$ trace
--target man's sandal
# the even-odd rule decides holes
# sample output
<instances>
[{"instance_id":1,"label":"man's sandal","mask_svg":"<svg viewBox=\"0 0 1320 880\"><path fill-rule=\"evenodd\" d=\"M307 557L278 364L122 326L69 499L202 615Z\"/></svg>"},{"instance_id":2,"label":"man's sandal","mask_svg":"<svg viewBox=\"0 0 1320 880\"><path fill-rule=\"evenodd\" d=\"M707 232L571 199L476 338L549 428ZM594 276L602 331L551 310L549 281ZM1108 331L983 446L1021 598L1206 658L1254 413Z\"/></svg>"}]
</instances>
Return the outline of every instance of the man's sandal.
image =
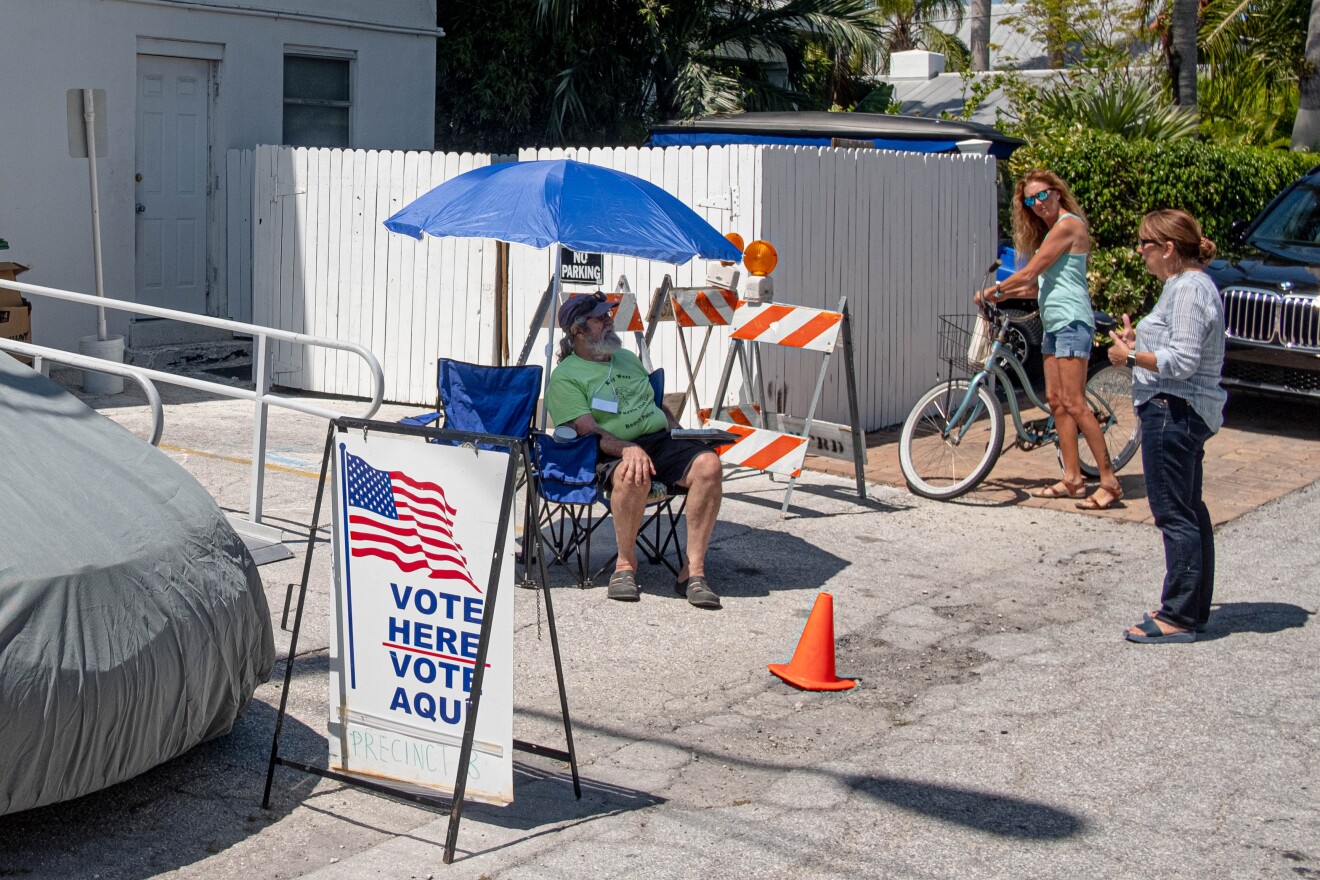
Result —
<instances>
[{"instance_id":1,"label":"man's sandal","mask_svg":"<svg viewBox=\"0 0 1320 880\"><path fill-rule=\"evenodd\" d=\"M611 575L607 590L607 597L614 600L632 602L638 601L640 597L640 592L634 572L629 570L618 570Z\"/></svg>"},{"instance_id":2,"label":"man's sandal","mask_svg":"<svg viewBox=\"0 0 1320 880\"><path fill-rule=\"evenodd\" d=\"M678 594L685 597L693 607L716 610L722 607L720 598L708 585L703 576L694 576L675 583L675 589Z\"/></svg>"},{"instance_id":3,"label":"man's sandal","mask_svg":"<svg viewBox=\"0 0 1320 880\"><path fill-rule=\"evenodd\" d=\"M1061 479L1055 483L1031 494L1032 497L1044 499L1082 498L1086 496L1085 480L1073 484Z\"/></svg>"},{"instance_id":4,"label":"man's sandal","mask_svg":"<svg viewBox=\"0 0 1320 880\"><path fill-rule=\"evenodd\" d=\"M1142 621L1134 626L1139 632L1135 633L1128 630L1124 630L1124 636L1127 640L1139 643L1152 644L1172 644L1191 643L1196 641L1196 635L1195 631L1178 629L1168 633L1162 630L1157 621L1149 617L1143 617Z\"/></svg>"}]
</instances>

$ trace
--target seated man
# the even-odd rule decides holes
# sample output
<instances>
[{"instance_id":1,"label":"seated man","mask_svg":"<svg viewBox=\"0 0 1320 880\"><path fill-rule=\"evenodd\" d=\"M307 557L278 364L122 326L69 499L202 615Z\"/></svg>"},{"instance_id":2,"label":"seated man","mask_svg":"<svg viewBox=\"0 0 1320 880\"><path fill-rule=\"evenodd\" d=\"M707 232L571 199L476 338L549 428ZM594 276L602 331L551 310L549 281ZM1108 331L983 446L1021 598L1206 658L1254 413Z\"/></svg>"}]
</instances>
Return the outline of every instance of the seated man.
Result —
<instances>
[{"instance_id":1,"label":"seated man","mask_svg":"<svg viewBox=\"0 0 1320 880\"><path fill-rule=\"evenodd\" d=\"M704 558L722 499L722 465L714 449L697 441L671 439L669 431L679 424L666 410L656 404L647 373L639 357L621 348L621 339L613 330L613 305L599 293L570 297L559 310L558 320L562 333L558 364L549 380L545 402L554 424L571 426L579 435L592 434L599 436L598 482L609 492L619 553L607 593L609 599L638 601L636 541L653 479L668 487L679 486L687 488L687 560L674 587L696 608L720 609L720 598L709 586L704 575Z\"/></svg>"}]
</instances>

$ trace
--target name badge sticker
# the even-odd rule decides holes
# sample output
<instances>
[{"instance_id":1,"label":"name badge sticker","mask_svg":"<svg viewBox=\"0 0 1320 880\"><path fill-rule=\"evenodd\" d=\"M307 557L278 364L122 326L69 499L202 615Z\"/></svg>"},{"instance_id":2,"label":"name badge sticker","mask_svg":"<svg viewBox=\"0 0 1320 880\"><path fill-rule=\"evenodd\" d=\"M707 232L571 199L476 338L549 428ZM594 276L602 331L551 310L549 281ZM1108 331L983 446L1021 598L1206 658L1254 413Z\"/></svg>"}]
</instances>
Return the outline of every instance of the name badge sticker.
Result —
<instances>
[{"instance_id":1,"label":"name badge sticker","mask_svg":"<svg viewBox=\"0 0 1320 880\"><path fill-rule=\"evenodd\" d=\"M618 413L618 401L596 397L592 399L591 408L603 412L614 414Z\"/></svg>"}]
</instances>

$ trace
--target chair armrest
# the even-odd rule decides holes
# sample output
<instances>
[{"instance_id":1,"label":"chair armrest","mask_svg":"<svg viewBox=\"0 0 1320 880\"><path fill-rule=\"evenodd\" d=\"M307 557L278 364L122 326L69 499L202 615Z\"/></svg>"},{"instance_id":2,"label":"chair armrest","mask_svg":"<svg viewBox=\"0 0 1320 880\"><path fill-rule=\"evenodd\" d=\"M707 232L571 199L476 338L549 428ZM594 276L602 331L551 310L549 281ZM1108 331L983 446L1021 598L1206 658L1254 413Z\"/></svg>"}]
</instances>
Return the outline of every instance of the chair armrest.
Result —
<instances>
[{"instance_id":1,"label":"chair armrest","mask_svg":"<svg viewBox=\"0 0 1320 880\"><path fill-rule=\"evenodd\" d=\"M411 426L426 426L431 424L440 418L440 413L436 412L430 412L407 417L400 419L398 423Z\"/></svg>"}]
</instances>

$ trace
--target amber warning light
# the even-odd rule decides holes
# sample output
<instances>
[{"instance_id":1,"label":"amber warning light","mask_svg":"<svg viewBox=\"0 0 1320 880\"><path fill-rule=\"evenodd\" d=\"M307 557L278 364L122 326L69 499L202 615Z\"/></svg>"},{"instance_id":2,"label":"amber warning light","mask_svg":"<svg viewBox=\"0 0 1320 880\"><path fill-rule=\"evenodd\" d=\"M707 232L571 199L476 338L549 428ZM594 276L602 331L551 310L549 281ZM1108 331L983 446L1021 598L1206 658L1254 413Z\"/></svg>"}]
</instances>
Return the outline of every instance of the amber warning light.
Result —
<instances>
[{"instance_id":1,"label":"amber warning light","mask_svg":"<svg viewBox=\"0 0 1320 880\"><path fill-rule=\"evenodd\" d=\"M776 266L778 258L776 249L768 241L756 240L746 245L743 251L743 264L751 276L746 282L743 297L749 303L773 303L774 295L773 281L769 276Z\"/></svg>"}]
</instances>

